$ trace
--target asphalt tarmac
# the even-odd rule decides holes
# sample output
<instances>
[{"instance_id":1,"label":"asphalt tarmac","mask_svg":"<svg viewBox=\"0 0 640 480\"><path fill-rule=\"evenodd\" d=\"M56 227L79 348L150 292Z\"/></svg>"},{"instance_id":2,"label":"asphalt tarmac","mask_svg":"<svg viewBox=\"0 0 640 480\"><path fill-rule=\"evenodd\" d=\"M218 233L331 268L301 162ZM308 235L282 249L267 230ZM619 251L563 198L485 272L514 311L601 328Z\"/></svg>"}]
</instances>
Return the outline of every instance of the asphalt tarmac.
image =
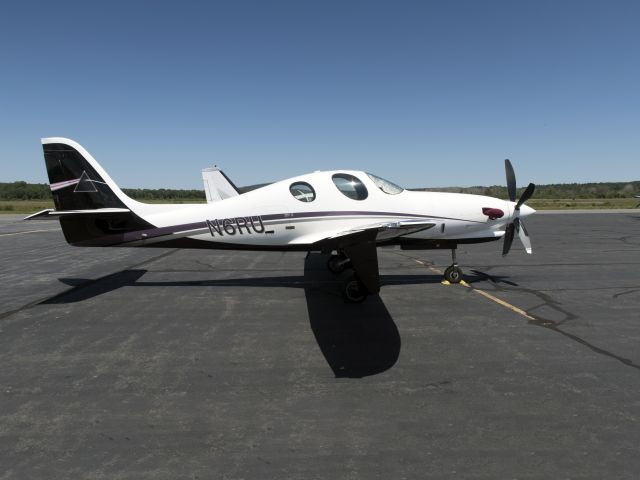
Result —
<instances>
[{"instance_id":1,"label":"asphalt tarmac","mask_svg":"<svg viewBox=\"0 0 640 480\"><path fill-rule=\"evenodd\" d=\"M56 221L20 222L16 216L0 216L0 479L132 479L225 478L229 479L576 478L638 478L640 470L640 210L617 213L537 215L526 220L535 254L527 256L516 239L510 256L501 258L501 243L465 246L457 252L468 285L442 285L441 273L451 260L448 252L378 249L383 283L381 293L358 305L344 303L338 290L340 278L328 273L320 254L138 249L81 249L67 246Z\"/></svg>"}]
</instances>

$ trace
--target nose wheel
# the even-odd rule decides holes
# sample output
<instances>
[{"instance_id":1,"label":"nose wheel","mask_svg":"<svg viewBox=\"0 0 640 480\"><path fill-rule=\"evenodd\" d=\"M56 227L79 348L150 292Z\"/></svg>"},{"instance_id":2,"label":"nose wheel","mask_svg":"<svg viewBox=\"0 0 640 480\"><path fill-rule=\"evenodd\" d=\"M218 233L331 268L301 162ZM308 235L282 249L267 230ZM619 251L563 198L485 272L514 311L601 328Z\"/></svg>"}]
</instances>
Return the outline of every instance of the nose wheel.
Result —
<instances>
[{"instance_id":1,"label":"nose wheel","mask_svg":"<svg viewBox=\"0 0 640 480\"><path fill-rule=\"evenodd\" d=\"M453 284L461 283L463 272L458 266L452 265L445 270L444 274L444 278L449 282Z\"/></svg>"},{"instance_id":2,"label":"nose wheel","mask_svg":"<svg viewBox=\"0 0 640 480\"><path fill-rule=\"evenodd\" d=\"M444 273L444 277L449 283L456 284L461 282L463 276L463 272L458 266L456 256L456 250L454 247L451 251L452 253L452 265L446 268Z\"/></svg>"}]
</instances>

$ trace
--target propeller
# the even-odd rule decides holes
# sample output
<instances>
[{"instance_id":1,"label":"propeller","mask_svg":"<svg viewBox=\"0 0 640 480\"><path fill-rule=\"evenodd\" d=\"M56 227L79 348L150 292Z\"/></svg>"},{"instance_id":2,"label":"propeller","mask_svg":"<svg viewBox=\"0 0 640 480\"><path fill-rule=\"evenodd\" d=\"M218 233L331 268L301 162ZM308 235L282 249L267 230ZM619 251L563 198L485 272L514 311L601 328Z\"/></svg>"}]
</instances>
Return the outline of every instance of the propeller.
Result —
<instances>
[{"instance_id":1,"label":"propeller","mask_svg":"<svg viewBox=\"0 0 640 480\"><path fill-rule=\"evenodd\" d=\"M528 233L520 217L520 211L525 202L531 198L535 190L535 185L530 182L515 205L511 218L511 222L506 225L502 255L504 256L509 253L516 231L520 240L528 254L532 253L531 241ZM505 163L505 167L509 200L512 202L516 202L516 180L514 170L510 161L506 158Z\"/></svg>"}]
</instances>

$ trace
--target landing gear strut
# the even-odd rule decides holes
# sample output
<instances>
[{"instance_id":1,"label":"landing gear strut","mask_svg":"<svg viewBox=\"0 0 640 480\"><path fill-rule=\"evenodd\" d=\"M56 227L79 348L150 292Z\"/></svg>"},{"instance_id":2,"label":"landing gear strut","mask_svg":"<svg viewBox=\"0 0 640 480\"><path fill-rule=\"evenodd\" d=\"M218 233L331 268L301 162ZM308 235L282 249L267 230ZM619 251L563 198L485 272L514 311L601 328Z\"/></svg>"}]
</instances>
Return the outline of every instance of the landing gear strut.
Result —
<instances>
[{"instance_id":1,"label":"landing gear strut","mask_svg":"<svg viewBox=\"0 0 640 480\"><path fill-rule=\"evenodd\" d=\"M338 274L343 272L346 268L351 267L351 262L349 258L342 252L339 251L337 255L331 255L327 262L327 267L331 273Z\"/></svg>"},{"instance_id":2,"label":"landing gear strut","mask_svg":"<svg viewBox=\"0 0 640 480\"><path fill-rule=\"evenodd\" d=\"M444 279L453 284L461 283L463 272L458 266L456 256L456 249L452 247L451 253L452 251L452 265L447 268L444 273Z\"/></svg>"}]
</instances>

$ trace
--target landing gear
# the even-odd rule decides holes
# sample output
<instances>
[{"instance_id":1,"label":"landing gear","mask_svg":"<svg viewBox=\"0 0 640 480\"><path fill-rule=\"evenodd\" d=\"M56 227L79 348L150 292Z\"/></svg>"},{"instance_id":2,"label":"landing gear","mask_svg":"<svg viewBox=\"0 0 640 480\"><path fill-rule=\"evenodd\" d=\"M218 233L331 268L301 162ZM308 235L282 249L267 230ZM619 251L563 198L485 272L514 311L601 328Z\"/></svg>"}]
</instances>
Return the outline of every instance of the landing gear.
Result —
<instances>
[{"instance_id":1,"label":"landing gear","mask_svg":"<svg viewBox=\"0 0 640 480\"><path fill-rule=\"evenodd\" d=\"M456 257L456 249L454 248L451 250L452 254L452 265L447 268L444 273L444 279L453 284L461 283L463 273L461 269L458 267Z\"/></svg>"},{"instance_id":2,"label":"landing gear","mask_svg":"<svg viewBox=\"0 0 640 480\"><path fill-rule=\"evenodd\" d=\"M364 285L359 279L356 274L349 275L344 284L343 293L345 300L350 303L360 303L364 301L367 297L369 293L367 289Z\"/></svg>"},{"instance_id":3,"label":"landing gear","mask_svg":"<svg viewBox=\"0 0 640 480\"><path fill-rule=\"evenodd\" d=\"M349 258L345 255L341 253L330 256L327 262L327 266L330 272L336 274L342 273L346 268L351 267L351 262Z\"/></svg>"},{"instance_id":4,"label":"landing gear","mask_svg":"<svg viewBox=\"0 0 640 480\"><path fill-rule=\"evenodd\" d=\"M446 280L453 284L459 283L462 279L462 271L459 267L452 265L447 268L444 273L444 276Z\"/></svg>"},{"instance_id":5,"label":"landing gear","mask_svg":"<svg viewBox=\"0 0 640 480\"><path fill-rule=\"evenodd\" d=\"M369 295L378 293L380 289L380 280L375 239L376 231L366 231L354 233L343 245L338 244L334 250L337 254L330 255L327 261L327 268L334 274L340 274L339 278L342 282L342 295L345 301L351 303L359 303L364 301Z\"/></svg>"}]
</instances>

